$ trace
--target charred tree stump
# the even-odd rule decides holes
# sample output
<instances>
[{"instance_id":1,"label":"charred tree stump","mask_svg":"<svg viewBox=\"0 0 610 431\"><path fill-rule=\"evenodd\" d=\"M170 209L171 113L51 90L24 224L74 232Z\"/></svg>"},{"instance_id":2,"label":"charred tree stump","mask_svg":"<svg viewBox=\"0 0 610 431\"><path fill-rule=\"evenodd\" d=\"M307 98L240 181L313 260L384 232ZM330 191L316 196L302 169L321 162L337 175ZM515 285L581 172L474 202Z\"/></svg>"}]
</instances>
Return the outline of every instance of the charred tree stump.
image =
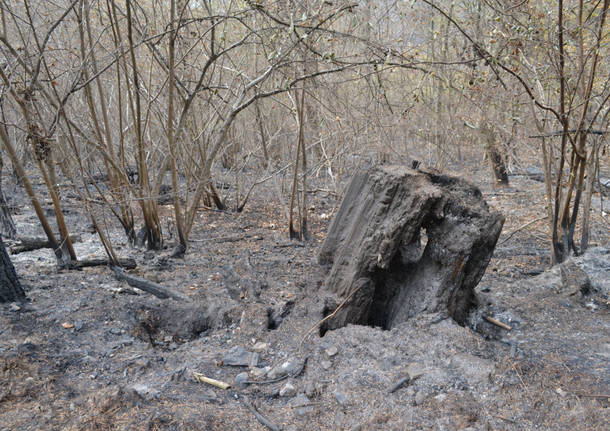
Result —
<instances>
[{"instance_id":1,"label":"charred tree stump","mask_svg":"<svg viewBox=\"0 0 610 431\"><path fill-rule=\"evenodd\" d=\"M490 211L479 190L462 179L394 166L369 170L354 177L345 193L339 210L332 223L319 255L319 262L329 270L324 287L331 293L330 303L325 306L324 314L333 316L325 321L321 331L338 328L350 323L377 326L388 329L420 313L443 312L463 324L474 301L474 288L480 280L490 260L505 219L501 214Z\"/></svg>"}]
</instances>

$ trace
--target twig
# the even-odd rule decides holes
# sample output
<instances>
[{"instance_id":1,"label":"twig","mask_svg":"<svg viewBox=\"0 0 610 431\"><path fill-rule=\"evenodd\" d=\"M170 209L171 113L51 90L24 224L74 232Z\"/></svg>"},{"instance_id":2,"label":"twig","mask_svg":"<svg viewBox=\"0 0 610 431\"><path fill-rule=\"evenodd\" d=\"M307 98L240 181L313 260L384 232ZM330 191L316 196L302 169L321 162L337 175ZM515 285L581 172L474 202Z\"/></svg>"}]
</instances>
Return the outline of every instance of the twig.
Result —
<instances>
[{"instance_id":1,"label":"twig","mask_svg":"<svg viewBox=\"0 0 610 431\"><path fill-rule=\"evenodd\" d=\"M610 399L610 394L590 394L578 393L574 392L573 395L580 396L578 397L593 398L606 399Z\"/></svg>"},{"instance_id":2,"label":"twig","mask_svg":"<svg viewBox=\"0 0 610 431\"><path fill-rule=\"evenodd\" d=\"M244 235L239 235L224 237L209 238L199 239L191 239L188 241L195 242L213 242L217 243L232 242L236 242L248 239L259 240L265 239L259 235L246 234Z\"/></svg>"},{"instance_id":3,"label":"twig","mask_svg":"<svg viewBox=\"0 0 610 431\"><path fill-rule=\"evenodd\" d=\"M268 419L259 412L255 408L245 396L241 400L242 404L252 413L253 413L256 418L262 425L266 426L269 430L274 431L281 431L281 428Z\"/></svg>"},{"instance_id":4,"label":"twig","mask_svg":"<svg viewBox=\"0 0 610 431\"><path fill-rule=\"evenodd\" d=\"M176 300L185 301L190 301L190 299L181 293L175 292L156 283L152 282L140 277L125 273L122 268L114 267L112 269L117 279L121 281L126 281L131 286L152 294L161 299L171 298Z\"/></svg>"},{"instance_id":5,"label":"twig","mask_svg":"<svg viewBox=\"0 0 610 431\"><path fill-rule=\"evenodd\" d=\"M533 220L525 224L511 232L508 236L501 241L498 245L504 244L506 242L515 234L520 231L537 222L548 218L548 216L544 216Z\"/></svg>"},{"instance_id":6,"label":"twig","mask_svg":"<svg viewBox=\"0 0 610 431\"><path fill-rule=\"evenodd\" d=\"M488 322L509 331L513 329L512 327L498 320L488 316L483 316L484 319Z\"/></svg>"},{"instance_id":7,"label":"twig","mask_svg":"<svg viewBox=\"0 0 610 431\"><path fill-rule=\"evenodd\" d=\"M511 423L515 423L515 421L513 420L500 415L496 415L494 416L500 419Z\"/></svg>"},{"instance_id":8,"label":"twig","mask_svg":"<svg viewBox=\"0 0 610 431\"><path fill-rule=\"evenodd\" d=\"M226 389L230 388L230 384L214 379L207 377L202 374L197 372L193 372L193 375L199 382L209 384L218 388L222 389Z\"/></svg>"},{"instance_id":9,"label":"twig","mask_svg":"<svg viewBox=\"0 0 610 431\"><path fill-rule=\"evenodd\" d=\"M401 378L395 383L394 383L387 392L392 393L396 391L404 385L409 383L410 381L410 377L411 376L407 375Z\"/></svg>"}]
</instances>

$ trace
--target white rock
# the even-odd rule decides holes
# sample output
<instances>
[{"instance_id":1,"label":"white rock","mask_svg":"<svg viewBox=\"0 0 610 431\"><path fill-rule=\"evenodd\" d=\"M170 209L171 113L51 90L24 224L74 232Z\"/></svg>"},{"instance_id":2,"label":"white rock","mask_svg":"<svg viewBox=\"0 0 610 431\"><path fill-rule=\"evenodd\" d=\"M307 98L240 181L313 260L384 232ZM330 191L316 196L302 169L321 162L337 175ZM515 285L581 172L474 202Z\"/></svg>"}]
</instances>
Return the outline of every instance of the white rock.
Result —
<instances>
[{"instance_id":1,"label":"white rock","mask_svg":"<svg viewBox=\"0 0 610 431\"><path fill-rule=\"evenodd\" d=\"M286 383L280 390L279 395L282 397L292 397L296 395L296 388L290 383Z\"/></svg>"}]
</instances>

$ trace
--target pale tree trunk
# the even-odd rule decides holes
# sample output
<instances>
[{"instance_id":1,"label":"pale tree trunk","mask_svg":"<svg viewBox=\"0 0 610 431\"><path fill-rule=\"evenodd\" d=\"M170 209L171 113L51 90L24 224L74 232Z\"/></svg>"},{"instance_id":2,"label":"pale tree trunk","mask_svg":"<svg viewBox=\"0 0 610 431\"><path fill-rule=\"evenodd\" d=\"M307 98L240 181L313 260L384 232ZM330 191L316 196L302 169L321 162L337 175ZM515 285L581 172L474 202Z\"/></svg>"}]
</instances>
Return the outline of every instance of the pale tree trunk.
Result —
<instances>
[{"instance_id":1,"label":"pale tree trunk","mask_svg":"<svg viewBox=\"0 0 610 431\"><path fill-rule=\"evenodd\" d=\"M8 207L3 190L2 182L3 160L0 154L0 234L9 238L13 239L16 237L17 231Z\"/></svg>"},{"instance_id":2,"label":"pale tree trunk","mask_svg":"<svg viewBox=\"0 0 610 431\"><path fill-rule=\"evenodd\" d=\"M480 128L480 130L485 140L485 150L490 162L494 179L494 186L506 186L509 184L507 170L505 164L503 152L498 147L497 137L490 123L485 121Z\"/></svg>"}]
</instances>

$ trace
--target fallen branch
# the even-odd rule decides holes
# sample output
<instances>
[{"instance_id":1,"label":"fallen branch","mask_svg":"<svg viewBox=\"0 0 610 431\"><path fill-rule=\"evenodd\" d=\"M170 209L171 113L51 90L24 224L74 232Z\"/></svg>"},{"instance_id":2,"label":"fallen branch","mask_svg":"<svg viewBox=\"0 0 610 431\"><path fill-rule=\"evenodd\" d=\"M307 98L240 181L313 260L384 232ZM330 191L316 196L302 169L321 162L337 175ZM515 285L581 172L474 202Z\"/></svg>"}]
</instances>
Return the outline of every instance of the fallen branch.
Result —
<instances>
[{"instance_id":1,"label":"fallen branch","mask_svg":"<svg viewBox=\"0 0 610 431\"><path fill-rule=\"evenodd\" d=\"M249 401L245 396L241 400L242 404L252 413L253 413L257 420L263 425L272 431L281 431L281 428L268 419L259 412L256 409Z\"/></svg>"},{"instance_id":2,"label":"fallen branch","mask_svg":"<svg viewBox=\"0 0 610 431\"><path fill-rule=\"evenodd\" d=\"M484 319L488 322L492 324L507 330L510 331L513 329L512 327L498 320L488 316L483 316Z\"/></svg>"},{"instance_id":3,"label":"fallen branch","mask_svg":"<svg viewBox=\"0 0 610 431\"><path fill-rule=\"evenodd\" d=\"M517 423L513 420L500 415L495 415L495 417L496 417L507 422L512 423Z\"/></svg>"},{"instance_id":4,"label":"fallen branch","mask_svg":"<svg viewBox=\"0 0 610 431\"><path fill-rule=\"evenodd\" d=\"M170 298L181 301L190 301L190 299L181 293L175 292L156 283L152 282L140 277L125 273L123 269L115 266L112 269L117 279L121 281L126 281L131 286L152 294L161 299L165 299Z\"/></svg>"},{"instance_id":5,"label":"fallen branch","mask_svg":"<svg viewBox=\"0 0 610 431\"><path fill-rule=\"evenodd\" d=\"M396 391L404 385L409 383L410 381L410 377L411 376L407 375L398 380L397 382L392 385L388 391L390 393L392 393Z\"/></svg>"},{"instance_id":6,"label":"fallen branch","mask_svg":"<svg viewBox=\"0 0 610 431\"><path fill-rule=\"evenodd\" d=\"M501 241L498 245L504 244L506 242L515 234L520 231L537 222L543 220L547 219L547 216L543 216L533 220L525 224L511 232L508 236Z\"/></svg>"},{"instance_id":7,"label":"fallen branch","mask_svg":"<svg viewBox=\"0 0 610 431\"><path fill-rule=\"evenodd\" d=\"M401 378L394 384L390 387L389 392L389 393L393 393L406 384L407 385L411 384L416 380L422 375L421 373L417 373L412 376L408 373L406 375Z\"/></svg>"},{"instance_id":8,"label":"fallen branch","mask_svg":"<svg viewBox=\"0 0 610 431\"><path fill-rule=\"evenodd\" d=\"M22 237L18 238L16 243L8 248L11 255L17 254L25 252L32 251L45 248L53 248L53 247L46 238ZM80 235L71 235L70 239L72 243L82 241Z\"/></svg>"},{"instance_id":9,"label":"fallen branch","mask_svg":"<svg viewBox=\"0 0 610 431\"><path fill-rule=\"evenodd\" d=\"M602 399L610 399L610 394L587 394L574 392L573 395L581 397L589 398Z\"/></svg>"},{"instance_id":10,"label":"fallen branch","mask_svg":"<svg viewBox=\"0 0 610 431\"><path fill-rule=\"evenodd\" d=\"M213 242L217 243L236 242L242 241L247 239L258 240L263 240L264 238L259 235L246 234L244 235L237 235L225 237L206 238L202 239L191 239L188 241L195 242Z\"/></svg>"},{"instance_id":11,"label":"fallen branch","mask_svg":"<svg viewBox=\"0 0 610 431\"><path fill-rule=\"evenodd\" d=\"M110 266L114 264L110 260L101 258L103 259L91 259L79 260L70 264L70 269L79 269L87 267L104 266ZM117 263L121 267L125 269L136 269L137 265L135 260L131 258L119 258Z\"/></svg>"}]
</instances>

